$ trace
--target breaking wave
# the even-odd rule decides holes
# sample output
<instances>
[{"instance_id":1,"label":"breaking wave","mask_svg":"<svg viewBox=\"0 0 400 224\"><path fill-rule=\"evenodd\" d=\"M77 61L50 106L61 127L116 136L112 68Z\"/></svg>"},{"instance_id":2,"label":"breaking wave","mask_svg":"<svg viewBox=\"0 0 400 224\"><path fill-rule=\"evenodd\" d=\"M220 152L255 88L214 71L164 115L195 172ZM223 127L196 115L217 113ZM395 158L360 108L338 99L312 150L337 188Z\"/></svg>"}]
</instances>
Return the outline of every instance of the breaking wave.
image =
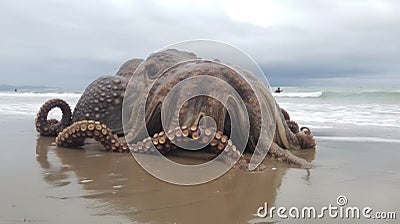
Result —
<instances>
[{"instance_id":1,"label":"breaking wave","mask_svg":"<svg viewBox=\"0 0 400 224\"><path fill-rule=\"evenodd\" d=\"M272 93L277 98L312 98L333 99L337 99L350 100L348 99L361 100L366 99L371 100L375 100L380 101L378 100L386 101L390 100L400 102L400 91L375 91L371 90L349 91L348 90L338 91L319 90L317 91L290 91L278 93Z\"/></svg>"}]
</instances>

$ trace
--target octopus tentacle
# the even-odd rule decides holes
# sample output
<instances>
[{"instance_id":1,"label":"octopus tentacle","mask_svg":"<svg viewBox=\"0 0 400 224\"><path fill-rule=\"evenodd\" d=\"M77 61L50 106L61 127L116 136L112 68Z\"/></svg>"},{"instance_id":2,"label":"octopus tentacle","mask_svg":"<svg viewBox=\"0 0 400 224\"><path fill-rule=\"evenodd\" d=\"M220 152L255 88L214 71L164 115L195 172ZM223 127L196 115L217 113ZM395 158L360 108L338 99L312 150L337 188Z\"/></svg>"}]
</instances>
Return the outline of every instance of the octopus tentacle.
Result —
<instances>
[{"instance_id":1,"label":"octopus tentacle","mask_svg":"<svg viewBox=\"0 0 400 224\"><path fill-rule=\"evenodd\" d=\"M160 131L162 132L157 133L152 137L148 137L137 143L129 145L131 150L131 152L138 153L149 153L151 154L155 152L155 150L153 146L152 148L152 143L160 153L165 154L174 149L177 147L173 144L171 144L170 138L167 137L164 131ZM178 135L177 134L173 136L177 138Z\"/></svg>"},{"instance_id":2,"label":"octopus tentacle","mask_svg":"<svg viewBox=\"0 0 400 224\"><path fill-rule=\"evenodd\" d=\"M185 141L188 141L187 136L193 139L197 139L201 143L211 142L208 145L210 150L218 154L225 150L226 154L222 154L221 159L226 163L234 166L234 168L242 170L249 170L249 159L245 158L229 138L220 131L215 132L214 136L212 136L212 130L207 128L203 129L195 126L188 127L184 126L181 128L177 128L166 133L164 131L157 133L152 137L149 137L135 144L130 145L131 151L135 153L145 153L150 154L155 153L155 149L152 147L152 143L160 153L165 154L178 147L173 143ZM307 161L292 154L289 150L285 150L281 148L274 142L268 155L278 160L287 162L305 168L311 167ZM260 164L254 171L261 171L266 169L266 165ZM204 135L200 137L200 130L204 130Z\"/></svg>"},{"instance_id":3,"label":"octopus tentacle","mask_svg":"<svg viewBox=\"0 0 400 224\"><path fill-rule=\"evenodd\" d=\"M311 130L307 127L301 127L300 131L301 131L307 134L311 134Z\"/></svg>"},{"instance_id":4,"label":"octopus tentacle","mask_svg":"<svg viewBox=\"0 0 400 224\"><path fill-rule=\"evenodd\" d=\"M290 150L282 149L278 144L274 143L273 142L268 153L274 159L280 161L284 161L289 163L290 164L297 165L301 167L302 168L311 168L311 164L304 159L296 156L289 151Z\"/></svg>"},{"instance_id":5,"label":"octopus tentacle","mask_svg":"<svg viewBox=\"0 0 400 224\"><path fill-rule=\"evenodd\" d=\"M198 142L204 144L208 142L211 150L214 151L221 151L225 149L228 144L232 146L232 141L229 140L227 136L223 135L221 131L216 132L209 128L200 128L195 125L190 127L186 126L178 127L165 133L164 131L157 133L152 137L145 138L144 140L137 143L131 145L131 150L134 152L146 153L151 152L151 143L155 146L157 150L163 154L165 154L172 150L177 148L176 143L184 143L189 141L189 137L191 139L198 140ZM200 132L205 132L202 136ZM211 135L215 132L214 136ZM236 150L236 147L233 149Z\"/></svg>"},{"instance_id":6,"label":"octopus tentacle","mask_svg":"<svg viewBox=\"0 0 400 224\"><path fill-rule=\"evenodd\" d=\"M295 134L299 133L299 129L300 130L298 125L297 122L290 120L286 120L286 122L288 126L289 129Z\"/></svg>"},{"instance_id":7,"label":"octopus tentacle","mask_svg":"<svg viewBox=\"0 0 400 224\"><path fill-rule=\"evenodd\" d=\"M55 136L65 128L71 124L71 111L70 107L64 100L60 99L51 99L44 103L37 114L35 121L36 130L42 135L47 136ZM59 107L62 112L62 117L61 122L55 119L51 119L47 120L48 113L55 107Z\"/></svg>"},{"instance_id":8,"label":"octopus tentacle","mask_svg":"<svg viewBox=\"0 0 400 224\"><path fill-rule=\"evenodd\" d=\"M288 127L292 132L292 133L296 134L299 133L300 129L299 128L299 124L298 126L297 122L290 120L290 116L288 112L285 110L281 108L282 109L280 109L284 119L285 120ZM308 127L307 129L309 130Z\"/></svg>"},{"instance_id":9,"label":"octopus tentacle","mask_svg":"<svg viewBox=\"0 0 400 224\"><path fill-rule=\"evenodd\" d=\"M196 140L201 144L209 142L208 149L218 154L225 150L226 153L222 158L226 163L231 164L237 160L237 159L242 157L241 153L236 147L230 139L220 131L215 132L215 131L209 128L200 128L194 125L190 127L185 126L176 128L165 133L164 131L157 133L152 137L145 138L144 140L139 142L135 144L130 145L131 151L135 153L154 153L155 151L154 147L151 147L152 143L158 151L163 154L166 154L172 150L176 149L177 147L176 143L182 143L190 141L188 138Z\"/></svg>"},{"instance_id":10,"label":"octopus tentacle","mask_svg":"<svg viewBox=\"0 0 400 224\"><path fill-rule=\"evenodd\" d=\"M290 120L290 118L289 113L285 110L281 108L281 112L283 115L285 120Z\"/></svg>"},{"instance_id":11,"label":"octopus tentacle","mask_svg":"<svg viewBox=\"0 0 400 224\"><path fill-rule=\"evenodd\" d=\"M288 149L315 149L316 141L311 133L310 129L306 127L303 127L300 129L295 121L287 120L285 117L285 113L287 113L285 110L281 109L282 113L277 115L277 131L279 135L275 142L276 142L282 147ZM286 117L289 118L291 117Z\"/></svg>"},{"instance_id":12,"label":"octopus tentacle","mask_svg":"<svg viewBox=\"0 0 400 224\"><path fill-rule=\"evenodd\" d=\"M249 159L245 158L229 138L220 131L214 132L210 129L204 128L199 128L196 126L187 127L186 125L181 128L176 128L166 133L164 131L154 134L154 136L146 138L135 144L130 145L131 151L134 153L141 153L152 154L157 150L164 155L178 147L174 144L178 142L188 141L187 137L193 139L197 139L201 143L205 143L210 142L208 146L210 150L218 154L225 150L226 154L221 155L221 159L226 163L232 165L235 169L245 170L249 170ZM286 161L287 163L297 165L303 168L309 168L311 165L305 160L294 155L288 150L282 149L275 143L273 143L268 155L277 160L282 161ZM254 171L261 171L266 169L266 165L260 164ZM201 136L201 131L204 131L204 135ZM215 132L214 136L211 135ZM152 147L153 144L156 148Z\"/></svg>"},{"instance_id":13,"label":"octopus tentacle","mask_svg":"<svg viewBox=\"0 0 400 224\"><path fill-rule=\"evenodd\" d=\"M301 132L296 133L296 136L299 140L300 144L302 148L302 149L306 149L315 148L316 144L316 142L312 134L310 129L307 127L302 127L300 130Z\"/></svg>"},{"instance_id":14,"label":"octopus tentacle","mask_svg":"<svg viewBox=\"0 0 400 224\"><path fill-rule=\"evenodd\" d=\"M97 141L101 143L107 150L111 150L115 152L129 152L128 147L125 142L120 142L117 135L112 133L111 129L104 124L98 121L90 120L83 120L74 123L60 132L56 138L56 145L64 147L70 147L83 146L85 138L93 138Z\"/></svg>"}]
</instances>

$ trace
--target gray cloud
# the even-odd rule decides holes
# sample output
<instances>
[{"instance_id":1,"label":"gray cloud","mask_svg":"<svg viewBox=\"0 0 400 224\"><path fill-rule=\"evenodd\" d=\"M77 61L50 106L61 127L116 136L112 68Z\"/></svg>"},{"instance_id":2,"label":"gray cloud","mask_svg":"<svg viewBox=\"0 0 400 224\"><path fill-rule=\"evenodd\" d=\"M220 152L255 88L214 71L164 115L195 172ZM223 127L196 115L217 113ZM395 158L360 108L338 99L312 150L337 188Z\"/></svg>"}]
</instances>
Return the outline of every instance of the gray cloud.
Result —
<instances>
[{"instance_id":1,"label":"gray cloud","mask_svg":"<svg viewBox=\"0 0 400 224\"><path fill-rule=\"evenodd\" d=\"M363 77L370 82L381 77L388 83L399 83L400 35L400 3L396 1L310 1L277 1L285 11L286 17L277 24L265 27L249 22L237 20L227 13L221 2L213 3L207 2L205 7L187 4L180 7L176 4L167 5L158 1L117 1L121 4L110 1L52 1L48 0L28 1L10 1L0 2L0 24L2 35L0 35L0 84L27 85L25 84L76 87L81 88L100 75L113 74L123 62L131 58L144 58L150 53L172 43L190 39L213 39L226 42L242 49L254 58L267 74L272 84L286 85L311 84L332 84L331 80L346 80Z\"/></svg>"}]
</instances>

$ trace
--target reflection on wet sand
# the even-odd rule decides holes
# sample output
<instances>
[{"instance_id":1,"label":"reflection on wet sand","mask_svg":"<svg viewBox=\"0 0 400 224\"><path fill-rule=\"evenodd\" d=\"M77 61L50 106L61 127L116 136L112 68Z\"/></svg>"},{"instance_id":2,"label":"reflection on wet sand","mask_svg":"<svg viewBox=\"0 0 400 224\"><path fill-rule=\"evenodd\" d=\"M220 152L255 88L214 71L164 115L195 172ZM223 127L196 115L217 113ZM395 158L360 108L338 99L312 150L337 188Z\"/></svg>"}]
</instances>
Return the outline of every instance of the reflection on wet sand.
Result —
<instances>
[{"instance_id":1,"label":"reflection on wet sand","mask_svg":"<svg viewBox=\"0 0 400 224\"><path fill-rule=\"evenodd\" d=\"M263 162L270 167L266 172L250 173L237 170L231 170L220 178L205 184L194 186L179 186L160 181L143 170L129 154L112 153L100 151L101 146L94 144L87 145L84 150L74 150L57 147L51 144L55 138L38 137L36 150L38 155L37 160L43 170L43 180L53 187L62 187L74 181L81 183L85 191L82 197L93 199L93 215L117 215L124 216L133 221L142 222L169 223L229 223L246 222L253 219L258 207L265 202L273 206L277 196L277 192L287 169L283 164L268 160ZM308 153L309 159L313 160L313 153Z\"/></svg>"}]
</instances>

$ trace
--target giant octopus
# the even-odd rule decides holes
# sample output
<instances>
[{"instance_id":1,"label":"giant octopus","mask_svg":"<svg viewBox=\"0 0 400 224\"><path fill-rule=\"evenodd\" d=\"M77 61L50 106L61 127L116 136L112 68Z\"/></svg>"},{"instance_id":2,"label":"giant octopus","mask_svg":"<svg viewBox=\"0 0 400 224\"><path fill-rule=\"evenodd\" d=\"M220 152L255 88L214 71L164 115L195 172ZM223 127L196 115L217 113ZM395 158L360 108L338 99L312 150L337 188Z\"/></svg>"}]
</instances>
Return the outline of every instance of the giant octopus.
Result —
<instances>
[{"instance_id":1,"label":"giant octopus","mask_svg":"<svg viewBox=\"0 0 400 224\"><path fill-rule=\"evenodd\" d=\"M265 101L265 105L274 109L273 115L276 121L275 130L272 143L264 145L268 156L275 160L282 161L301 167L308 168L312 165L304 159L293 154L290 150L297 150L315 148L316 144L310 129L304 127L300 128L295 121L290 120L289 114L278 105L267 87L262 84L254 74L234 66L230 67L222 65L218 60L202 60L194 54L173 49L169 49L151 54L146 60L134 59L125 62L114 76L104 76L97 79L88 86L80 98L72 113L69 105L62 99L49 99L40 109L35 120L36 130L43 136L57 136L55 140L57 145L61 147L82 147L85 143L85 139L92 138L101 143L107 151L141 153L151 153L151 143L163 155L180 147L175 143L187 138L208 143L204 149L213 152L216 156L224 150L236 163L235 167L248 169L249 160L235 146L235 142L230 141L231 125L231 119L221 103L209 97L201 96L190 99L178 109L179 117L179 126L164 130L162 125L160 108L164 101L166 94L174 85L188 77L207 75L224 80L238 92L244 103L249 115L250 129L245 151L253 153L257 143L263 139L260 122L261 118L259 99ZM123 117L123 105L124 97L129 97L133 104L127 119L130 123L130 128L124 132ZM217 130L201 127L199 121L205 115L214 118ZM47 118L49 111L57 107L62 110L62 117L60 121ZM252 80L258 83L255 87L262 97L257 99L253 90L241 75L236 71L240 71L248 80ZM147 127L142 127L137 120L142 118L135 116L140 108L145 106L146 110L144 119ZM148 95L145 100L140 100L140 95L147 91ZM126 89L136 94L127 96ZM151 137L146 138L146 130ZM135 82L129 82L133 77Z\"/></svg>"}]
</instances>

